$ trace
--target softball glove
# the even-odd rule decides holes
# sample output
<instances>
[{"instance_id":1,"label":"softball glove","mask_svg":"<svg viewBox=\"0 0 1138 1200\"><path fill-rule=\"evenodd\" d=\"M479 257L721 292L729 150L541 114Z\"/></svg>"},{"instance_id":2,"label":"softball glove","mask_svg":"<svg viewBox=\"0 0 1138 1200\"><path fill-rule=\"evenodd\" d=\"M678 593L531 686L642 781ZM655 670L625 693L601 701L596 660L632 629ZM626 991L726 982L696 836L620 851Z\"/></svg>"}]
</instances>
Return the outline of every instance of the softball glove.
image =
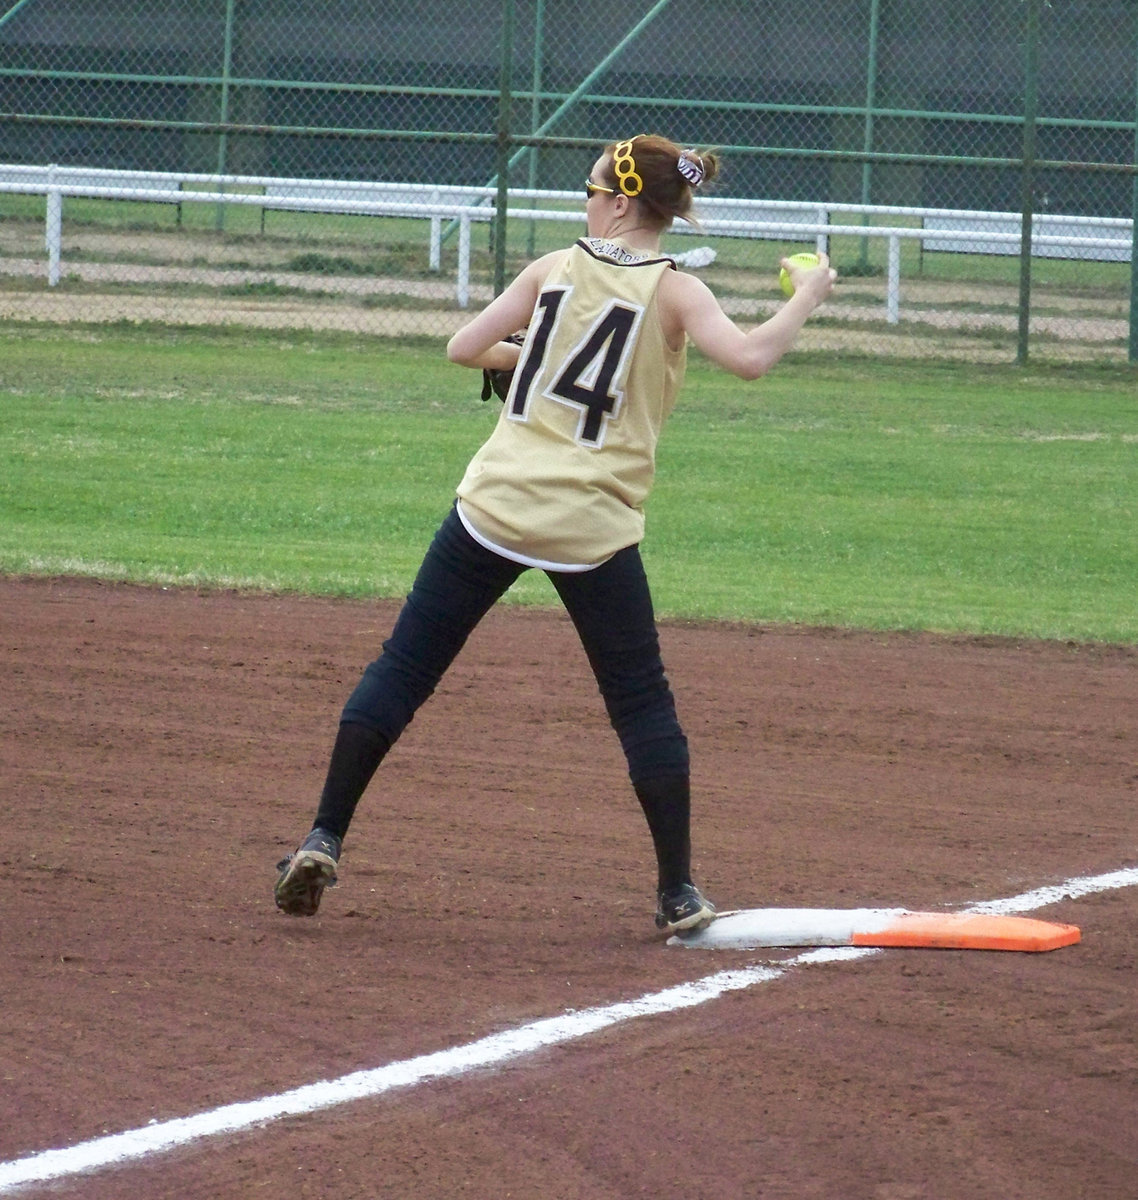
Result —
<instances>
[{"instance_id":1,"label":"softball glove","mask_svg":"<svg viewBox=\"0 0 1138 1200\"><path fill-rule=\"evenodd\" d=\"M507 398L514 374L514 369L504 370L498 370L484 369L481 399L485 403L492 394L497 396L503 403ZM502 340L521 346L525 339L525 331L520 331Z\"/></svg>"}]
</instances>

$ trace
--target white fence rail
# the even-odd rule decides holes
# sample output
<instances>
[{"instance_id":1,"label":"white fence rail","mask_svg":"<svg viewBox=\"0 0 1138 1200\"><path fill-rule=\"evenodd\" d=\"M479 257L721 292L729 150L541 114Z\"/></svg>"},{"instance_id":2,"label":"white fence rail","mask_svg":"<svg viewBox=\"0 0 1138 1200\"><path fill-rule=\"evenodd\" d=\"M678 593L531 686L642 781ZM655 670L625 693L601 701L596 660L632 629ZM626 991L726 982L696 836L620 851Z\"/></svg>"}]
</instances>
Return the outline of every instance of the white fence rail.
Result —
<instances>
[{"instance_id":1,"label":"white fence rail","mask_svg":"<svg viewBox=\"0 0 1138 1200\"><path fill-rule=\"evenodd\" d=\"M470 295L471 224L493 220L496 188L300 179L252 176L120 171L81 167L0 165L0 192L45 195L48 283L54 286L61 277L63 197L78 196L175 204L201 203L253 205L263 210L330 212L423 219L430 222L429 261L432 270L440 270L444 219L458 224L459 235L455 293L459 307L468 307ZM887 240L886 320L893 325L900 320L900 248L902 240L917 240L924 249L977 254L1018 254L1021 246L1020 214L889 206L819 204L710 196L698 203L699 228L677 222L673 233L813 242L823 252L835 235ZM1132 259L1134 239L1133 221L1127 219L1067 217L1045 214L1033 222L1032 255L1125 263ZM510 219L583 222L582 210L516 206L579 200L578 192L509 189ZM831 208L853 217L919 221L911 225L832 224Z\"/></svg>"},{"instance_id":2,"label":"white fence rail","mask_svg":"<svg viewBox=\"0 0 1138 1200\"><path fill-rule=\"evenodd\" d=\"M1035 257L1123 262L1129 262L1132 256L1131 233L1133 221L1121 218L1078 217L1044 213L1034 215L1032 222ZM924 227L932 233L945 230L972 230L973 238L965 242L947 241L931 236L922 242L926 250L996 255L1017 253L1022 218L1017 214L991 212L961 212L948 214L931 214L924 218ZM1015 235L1016 245L1011 249L1007 243L988 235L1009 233ZM1099 244L1099 239L1123 242L1118 246Z\"/></svg>"}]
</instances>

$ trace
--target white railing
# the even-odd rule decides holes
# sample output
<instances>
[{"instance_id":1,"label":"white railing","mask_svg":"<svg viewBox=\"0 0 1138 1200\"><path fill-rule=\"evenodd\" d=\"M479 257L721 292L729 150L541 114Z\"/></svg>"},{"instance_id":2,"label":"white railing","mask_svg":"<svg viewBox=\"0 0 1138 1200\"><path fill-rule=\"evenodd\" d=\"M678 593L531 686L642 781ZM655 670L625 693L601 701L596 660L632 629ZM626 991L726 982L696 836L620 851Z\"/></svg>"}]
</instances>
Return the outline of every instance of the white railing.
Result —
<instances>
[{"instance_id":1,"label":"white railing","mask_svg":"<svg viewBox=\"0 0 1138 1200\"><path fill-rule=\"evenodd\" d=\"M1034 252L1037 257L1127 262L1131 259L1131 240L1128 236L1134 222L1123 218L1084 217L1041 213L1034 215L1032 220ZM971 230L973 237L964 243L943 242L932 235L922 243L927 250L996 255L1017 253L1021 224L1020 214L970 211L947 213L933 213L924 219L924 226L929 232ZM993 239L990 234L1015 234L1016 244L1011 250L1006 243ZM1121 238L1123 245L1099 246L1098 238L1113 241Z\"/></svg>"},{"instance_id":2,"label":"white railing","mask_svg":"<svg viewBox=\"0 0 1138 1200\"><path fill-rule=\"evenodd\" d=\"M899 322L900 286L900 248L902 240L913 240L924 244L934 236L940 248L957 247L966 253L969 245L975 243L977 235L974 229L941 229L933 231L925 227L830 224L821 225L785 225L775 222L766 222L763 236L787 238L791 231L828 238L837 236L886 238L887 244L886 293L886 319L891 325ZM1065 256L1113 261L1129 261L1133 242L1132 222L1125 222L1127 233L1124 237L1072 236L1032 232L1032 255L1041 258L1048 249L1063 247L1080 253ZM841 205L842 213L863 213L879 216L922 216L926 210L873 206ZM1020 251L1021 237L1017 217L1015 231L994 232L985 235L986 244L1003 246L1003 253L1014 254ZM726 236L750 236L751 222L717 222L707 226L707 231Z\"/></svg>"},{"instance_id":3,"label":"white railing","mask_svg":"<svg viewBox=\"0 0 1138 1200\"><path fill-rule=\"evenodd\" d=\"M80 196L162 203L218 203L252 205L264 210L331 212L426 219L430 222L430 269L440 270L443 220L459 223L456 301L467 308L470 298L471 224L492 220L497 188L421 184L295 179L281 177L121 171L81 167L0 165L0 192L46 195L48 283L55 286L61 277L63 197ZM887 239L886 318L890 324L900 321L900 249L902 240L916 240L923 248L985 254L1017 254L1021 246L1019 214L931 208L866 205L834 205L710 196L697 204L698 228L677 221L672 233L813 242L821 252L835 236ZM1133 254L1133 221L1127 219L1066 217L1047 214L1033 222L1032 254L1041 257L1061 257L1126 262ZM510 219L583 222L582 210L515 206L583 200L577 191L509 189ZM857 218L919 221L913 225L833 224L832 210Z\"/></svg>"},{"instance_id":4,"label":"white railing","mask_svg":"<svg viewBox=\"0 0 1138 1200\"><path fill-rule=\"evenodd\" d=\"M468 189L471 195L432 203L426 186L416 199L408 195L415 186L284 179L277 177L114 171L92 168L0 165L0 192L46 195L46 241L49 285L55 286L61 278L62 202L68 196L176 204L191 203L240 204L271 210L350 213L430 219L432 234L430 260L433 269L439 269L442 219L456 220L459 225L458 269L455 295L461 308L468 306L470 286L470 222L491 220L494 212L483 203L495 195L495 189Z\"/></svg>"}]
</instances>

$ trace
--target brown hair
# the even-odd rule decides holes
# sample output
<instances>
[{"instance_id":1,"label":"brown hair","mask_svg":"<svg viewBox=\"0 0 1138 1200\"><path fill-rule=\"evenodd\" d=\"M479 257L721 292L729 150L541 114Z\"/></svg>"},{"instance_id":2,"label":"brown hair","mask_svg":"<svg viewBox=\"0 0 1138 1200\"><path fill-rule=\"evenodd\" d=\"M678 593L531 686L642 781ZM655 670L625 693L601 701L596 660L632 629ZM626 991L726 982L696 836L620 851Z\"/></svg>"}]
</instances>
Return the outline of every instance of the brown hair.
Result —
<instances>
[{"instance_id":1,"label":"brown hair","mask_svg":"<svg viewBox=\"0 0 1138 1200\"><path fill-rule=\"evenodd\" d=\"M676 217L695 223L691 213L693 202L693 185L701 188L717 176L720 161L717 154L709 150L686 149L662 136L646 134L624 141L611 143L605 147L603 171L608 185L638 201L661 228L667 228Z\"/></svg>"}]
</instances>

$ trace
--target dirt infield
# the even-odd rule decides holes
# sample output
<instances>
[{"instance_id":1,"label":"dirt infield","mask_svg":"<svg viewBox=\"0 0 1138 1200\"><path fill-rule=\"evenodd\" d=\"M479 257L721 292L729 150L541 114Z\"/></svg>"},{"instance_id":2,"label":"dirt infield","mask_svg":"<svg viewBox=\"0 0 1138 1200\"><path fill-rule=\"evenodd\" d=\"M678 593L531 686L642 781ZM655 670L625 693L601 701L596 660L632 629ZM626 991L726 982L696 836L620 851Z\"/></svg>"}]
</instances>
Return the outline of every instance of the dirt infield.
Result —
<instances>
[{"instance_id":1,"label":"dirt infield","mask_svg":"<svg viewBox=\"0 0 1138 1200\"><path fill-rule=\"evenodd\" d=\"M566 1012L632 999L725 969L790 958L793 952L693 951L664 946L653 930L650 846L583 656L561 614L502 607L491 614L373 783L346 846L341 883L314 920L284 918L271 906L272 865L308 827L340 704L391 624L393 605L111 586L83 580L0 580L4 795L0 1162L447 1049ZM19 1192L89 1200L287 1197L587 1200L682 1196L697 1200L1100 1200L1138 1196L1138 893L1131 887L1063 901L1032 914L1081 925L1082 944L1047 954L891 950L853 961L790 967L780 978L689 1009L634 1020L505 1065L267 1124ZM956 908L1138 863L1138 649L775 628L665 624L661 637L693 751L698 877L721 906Z\"/></svg>"}]
</instances>

